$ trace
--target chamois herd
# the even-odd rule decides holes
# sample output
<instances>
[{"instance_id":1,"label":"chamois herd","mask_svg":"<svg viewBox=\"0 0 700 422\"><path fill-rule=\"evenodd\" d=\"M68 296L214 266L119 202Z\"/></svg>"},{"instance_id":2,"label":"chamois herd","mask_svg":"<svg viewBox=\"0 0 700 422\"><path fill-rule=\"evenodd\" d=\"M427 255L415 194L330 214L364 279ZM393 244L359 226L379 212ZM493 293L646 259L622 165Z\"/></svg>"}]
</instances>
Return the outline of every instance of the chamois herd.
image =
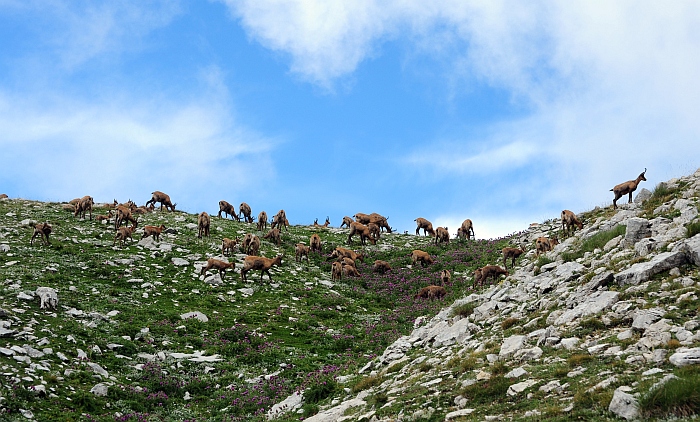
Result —
<instances>
[{"instance_id":1,"label":"chamois herd","mask_svg":"<svg viewBox=\"0 0 700 422\"><path fill-rule=\"evenodd\" d=\"M124 203L105 204L108 214L95 216L97 221L114 220L115 235L113 247L119 242L120 247L133 240L132 236L138 226L137 216L155 211L155 204L160 203L160 210L175 211L176 205L167 194L156 190L144 206L138 206L131 200ZM265 273L271 278L270 270L273 266L282 264L283 254L270 259L258 255L262 241L256 234L248 233L241 239L222 238L221 254L230 257L236 248L247 255L243 261L240 272L243 283L247 280L246 274L252 270L260 271L261 282ZM394 229L388 223L388 218L376 213L369 214L357 213L353 217L345 216L339 228L349 228L347 243L351 246L356 235L362 245L375 244L379 240L382 232L392 233ZM365 253L337 246L327 259L331 261L331 280L340 280L344 277L359 277L356 260L364 263ZM508 259L513 269L517 259L526 252L524 248L507 247L502 249L503 266L487 265L474 271L474 285L481 285L490 278L498 280L501 275L508 276ZM222 200L219 204L218 218L230 218L252 224L255 220L250 206L244 202L240 204L238 211L229 202ZM417 218L415 234L433 237L436 245L450 242L448 227L435 227L426 218ZM282 230L287 230L289 223L285 211L281 209L271 220L270 229L262 238L280 247L282 240ZM309 254L322 254L322 238L314 232L310 237L308 246L303 243L295 244L295 258L297 262L309 261ZM438 281L439 285L430 285L420 290L414 298L439 299L447 295L444 287L451 279L450 270L443 270ZM90 195L70 201L64 208L72 211L75 217L94 219L92 213L95 202ZM617 200L627 194L632 202L632 195L641 181L645 181L646 168L637 178L617 185L611 190L614 194L613 209L617 209ZM561 233L567 236L584 225L571 210L562 210L561 215ZM223 280L227 269L235 271L235 263L210 257L201 269L200 275L215 269ZM35 224L30 244L39 236L45 245L51 245L49 238L53 227L47 222ZM552 250L559 242L557 237L538 237L535 242L535 256ZM197 218L198 238L210 237L211 216L203 211ZM434 263L434 259L425 251L415 250L410 254L412 266L420 265L424 267ZM457 238L463 240L475 239L473 221L467 218L457 230ZM140 239L151 237L157 241L167 228L163 223L159 226L145 225ZM375 260L371 268L373 272L384 274L393 270L387 261ZM262 210L257 217L256 230L262 232L268 228L268 215ZM328 216L322 225L316 219L311 226L315 228L326 228L331 224ZM8 198L3 194L0 198Z\"/></svg>"}]
</instances>

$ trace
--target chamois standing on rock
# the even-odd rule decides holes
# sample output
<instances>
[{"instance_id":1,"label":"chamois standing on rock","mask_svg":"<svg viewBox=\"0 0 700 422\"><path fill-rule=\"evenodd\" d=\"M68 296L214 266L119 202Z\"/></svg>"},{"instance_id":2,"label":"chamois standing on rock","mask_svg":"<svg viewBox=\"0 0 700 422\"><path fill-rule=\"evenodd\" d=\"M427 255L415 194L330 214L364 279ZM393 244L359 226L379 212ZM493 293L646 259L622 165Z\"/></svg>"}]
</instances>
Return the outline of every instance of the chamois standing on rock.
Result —
<instances>
[{"instance_id":1,"label":"chamois standing on rock","mask_svg":"<svg viewBox=\"0 0 700 422\"><path fill-rule=\"evenodd\" d=\"M641 181L646 181L645 174L647 169L645 167L644 171L635 180L631 180L617 185L610 190L614 193L615 197L613 201L613 206L615 210L617 207L616 203L618 199L627 194L629 195L628 203L632 203L632 194L636 189L638 185Z\"/></svg>"},{"instance_id":2,"label":"chamois standing on rock","mask_svg":"<svg viewBox=\"0 0 700 422\"><path fill-rule=\"evenodd\" d=\"M563 210L561 213L562 231L568 235L571 231L575 231L575 225L580 231L583 227L583 224L576 216L572 211L568 210Z\"/></svg>"},{"instance_id":3,"label":"chamois standing on rock","mask_svg":"<svg viewBox=\"0 0 700 422\"><path fill-rule=\"evenodd\" d=\"M500 275L508 276L509 274L507 270L495 265L487 265L475 271L475 276L474 285L478 284L480 286L490 277L496 281Z\"/></svg>"},{"instance_id":4,"label":"chamois standing on rock","mask_svg":"<svg viewBox=\"0 0 700 422\"><path fill-rule=\"evenodd\" d=\"M199 214L198 219L198 238L202 238L202 236L209 237L210 227L210 222L211 220L209 214L203 211Z\"/></svg>"},{"instance_id":5,"label":"chamois standing on rock","mask_svg":"<svg viewBox=\"0 0 700 422\"><path fill-rule=\"evenodd\" d=\"M206 265L201 268L200 275L206 274L205 273L210 270L213 269L217 270L222 280L224 279L225 275L225 270L230 269L235 271L235 262L228 262L224 261L214 258L208 258Z\"/></svg>"},{"instance_id":6,"label":"chamois standing on rock","mask_svg":"<svg viewBox=\"0 0 700 422\"><path fill-rule=\"evenodd\" d=\"M47 245L51 245L49 238L49 236L52 231L52 226L46 222L43 223L39 223L34 225L34 229L32 237L30 241L30 245L34 245L33 244L34 239L38 236L40 236L43 243Z\"/></svg>"},{"instance_id":7,"label":"chamois standing on rock","mask_svg":"<svg viewBox=\"0 0 700 422\"><path fill-rule=\"evenodd\" d=\"M165 228L166 228L164 224L159 225L161 226L145 225L144 227L144 231L141 238L145 238L149 236L152 236L154 240L159 241L160 239L159 240L160 235Z\"/></svg>"},{"instance_id":8,"label":"chamois standing on rock","mask_svg":"<svg viewBox=\"0 0 700 422\"><path fill-rule=\"evenodd\" d=\"M504 262L504 266L507 270L507 259L510 258L511 260L511 267L514 268L515 260L525 252L522 248L503 247L502 251Z\"/></svg>"},{"instance_id":9,"label":"chamois standing on rock","mask_svg":"<svg viewBox=\"0 0 700 422\"><path fill-rule=\"evenodd\" d=\"M222 201L219 201L219 208L218 217L221 218L222 211L224 214L224 218L228 217L226 216L231 216L231 218L237 220L235 221L240 221L240 219L238 215L235 210L234 206L228 202L224 200L220 200Z\"/></svg>"},{"instance_id":10,"label":"chamois standing on rock","mask_svg":"<svg viewBox=\"0 0 700 422\"><path fill-rule=\"evenodd\" d=\"M250 255L245 257L241 271L241 278L242 282L247 282L246 273L251 270L260 270L261 272L260 279L261 283L263 278L264 273L267 273L271 282L272 280L271 275L269 271L273 265L281 265L282 261L282 255L279 255L275 258L267 258L258 256L254 256Z\"/></svg>"},{"instance_id":11,"label":"chamois standing on rock","mask_svg":"<svg viewBox=\"0 0 700 422\"><path fill-rule=\"evenodd\" d=\"M425 236L429 235L433 237L437 235L436 234L434 230L431 222L424 218L418 218L414 220L417 224L416 233L416 235L419 235L419 231L422 227Z\"/></svg>"},{"instance_id":12,"label":"chamois standing on rock","mask_svg":"<svg viewBox=\"0 0 700 422\"><path fill-rule=\"evenodd\" d=\"M540 253L545 253L552 250L559 242L556 237L551 238L543 237L538 237L536 240L536 254L539 258Z\"/></svg>"},{"instance_id":13,"label":"chamois standing on rock","mask_svg":"<svg viewBox=\"0 0 700 422\"><path fill-rule=\"evenodd\" d=\"M146 202L146 207L150 204L160 203L160 211L162 211L164 205L168 211L175 211L176 203L174 205L171 201L170 196L160 191L152 192L152 198Z\"/></svg>"}]
</instances>

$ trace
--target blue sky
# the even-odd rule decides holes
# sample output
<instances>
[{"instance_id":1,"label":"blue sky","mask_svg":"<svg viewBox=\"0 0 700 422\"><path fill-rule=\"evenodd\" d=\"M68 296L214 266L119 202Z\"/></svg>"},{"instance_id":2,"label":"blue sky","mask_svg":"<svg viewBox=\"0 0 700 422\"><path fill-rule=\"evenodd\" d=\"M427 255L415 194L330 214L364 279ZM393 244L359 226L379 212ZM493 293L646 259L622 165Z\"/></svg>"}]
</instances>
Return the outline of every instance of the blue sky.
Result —
<instances>
[{"instance_id":1,"label":"blue sky","mask_svg":"<svg viewBox=\"0 0 700 422\"><path fill-rule=\"evenodd\" d=\"M4 159L0 171L0 191L8 196L58 202L89 194L98 201L133 200L143 205L154 190L165 191L184 211L217 213L220 199L273 213L284 208L292 224L308 224L328 216L335 227L345 215L376 212L387 215L394 229L415 231L414 218L423 217L454 232L464 218L472 219L479 239L504 235L559 215L562 209L580 212L612 203L611 187L648 169L644 188L700 168L700 53L700 2L575 1L498 2L378 0L334 1L330 0L124 1L0 0L0 143Z\"/></svg>"}]
</instances>

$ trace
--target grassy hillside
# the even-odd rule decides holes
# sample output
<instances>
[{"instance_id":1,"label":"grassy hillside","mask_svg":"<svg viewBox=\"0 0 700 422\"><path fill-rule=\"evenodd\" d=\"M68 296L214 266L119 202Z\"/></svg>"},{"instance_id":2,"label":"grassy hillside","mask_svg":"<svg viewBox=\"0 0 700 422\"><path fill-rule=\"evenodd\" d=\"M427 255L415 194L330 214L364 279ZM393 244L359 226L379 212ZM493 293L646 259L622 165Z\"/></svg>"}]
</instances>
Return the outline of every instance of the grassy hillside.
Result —
<instances>
[{"instance_id":1,"label":"grassy hillside","mask_svg":"<svg viewBox=\"0 0 700 422\"><path fill-rule=\"evenodd\" d=\"M262 241L261 256L284 255L282 267L272 268L272 280L260 280L259 271L250 271L246 285L240 281L241 253L230 259L237 261L236 273L228 271L222 283L210 274L201 277L198 270L205 259L221 255L221 238L241 237L248 232L257 233L254 225L212 217L211 238L197 239L196 216L179 212L156 212L140 216L139 226L163 224L177 233L162 235L160 242L144 241L138 244L142 232L140 227L126 247L113 246L114 225L76 218L60 204L4 199L0 203L0 243L10 246L8 251L0 253L0 280L4 281L0 305L0 324L12 333L0 339L0 419L24 420L30 411L36 420L264 420L265 411L295 391L305 390L304 415L309 415L342 391L335 378L354 373L400 336L409 333L417 316L434 316L442 307L469 292L474 268L500 262L499 251L509 240L452 242L447 246L434 246L431 238L400 234L383 235L376 246L361 247L369 257L357 266L362 276L331 283L329 255L335 246L346 246L347 230L294 226L284 233L281 247ZM438 283L441 269L450 269L454 274L444 299L432 301L413 298L421 287ZM294 244L308 241L314 231L322 237L324 255L311 254L309 263L295 263ZM57 289L60 303L56 311L40 309L38 298L30 298L40 285ZM53 225L50 247L37 239L31 247L32 223L47 221ZM414 249L427 250L436 260L434 266L411 268L410 253ZM375 259L387 260L394 270L385 275L372 274L371 266ZM106 397L94 394L91 389L101 382L108 386ZM208 318L207 322L180 316L189 312L200 312ZM187 265L177 265L179 258L187 261ZM360 249L357 239L353 248Z\"/></svg>"}]
</instances>

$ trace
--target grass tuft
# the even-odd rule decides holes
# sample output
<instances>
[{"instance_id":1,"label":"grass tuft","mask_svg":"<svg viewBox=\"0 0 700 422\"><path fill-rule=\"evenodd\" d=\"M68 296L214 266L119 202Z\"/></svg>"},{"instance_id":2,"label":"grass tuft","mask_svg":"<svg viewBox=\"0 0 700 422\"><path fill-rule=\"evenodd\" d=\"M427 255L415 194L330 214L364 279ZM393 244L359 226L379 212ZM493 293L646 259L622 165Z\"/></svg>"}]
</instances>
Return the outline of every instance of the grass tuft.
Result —
<instances>
[{"instance_id":1,"label":"grass tuft","mask_svg":"<svg viewBox=\"0 0 700 422\"><path fill-rule=\"evenodd\" d=\"M664 418L672 416L683 418L689 417L693 415L697 415L700 408L700 375L695 374L684 377L670 380L664 384L650 391L639 399L639 410L642 416L646 418Z\"/></svg>"}]
</instances>

